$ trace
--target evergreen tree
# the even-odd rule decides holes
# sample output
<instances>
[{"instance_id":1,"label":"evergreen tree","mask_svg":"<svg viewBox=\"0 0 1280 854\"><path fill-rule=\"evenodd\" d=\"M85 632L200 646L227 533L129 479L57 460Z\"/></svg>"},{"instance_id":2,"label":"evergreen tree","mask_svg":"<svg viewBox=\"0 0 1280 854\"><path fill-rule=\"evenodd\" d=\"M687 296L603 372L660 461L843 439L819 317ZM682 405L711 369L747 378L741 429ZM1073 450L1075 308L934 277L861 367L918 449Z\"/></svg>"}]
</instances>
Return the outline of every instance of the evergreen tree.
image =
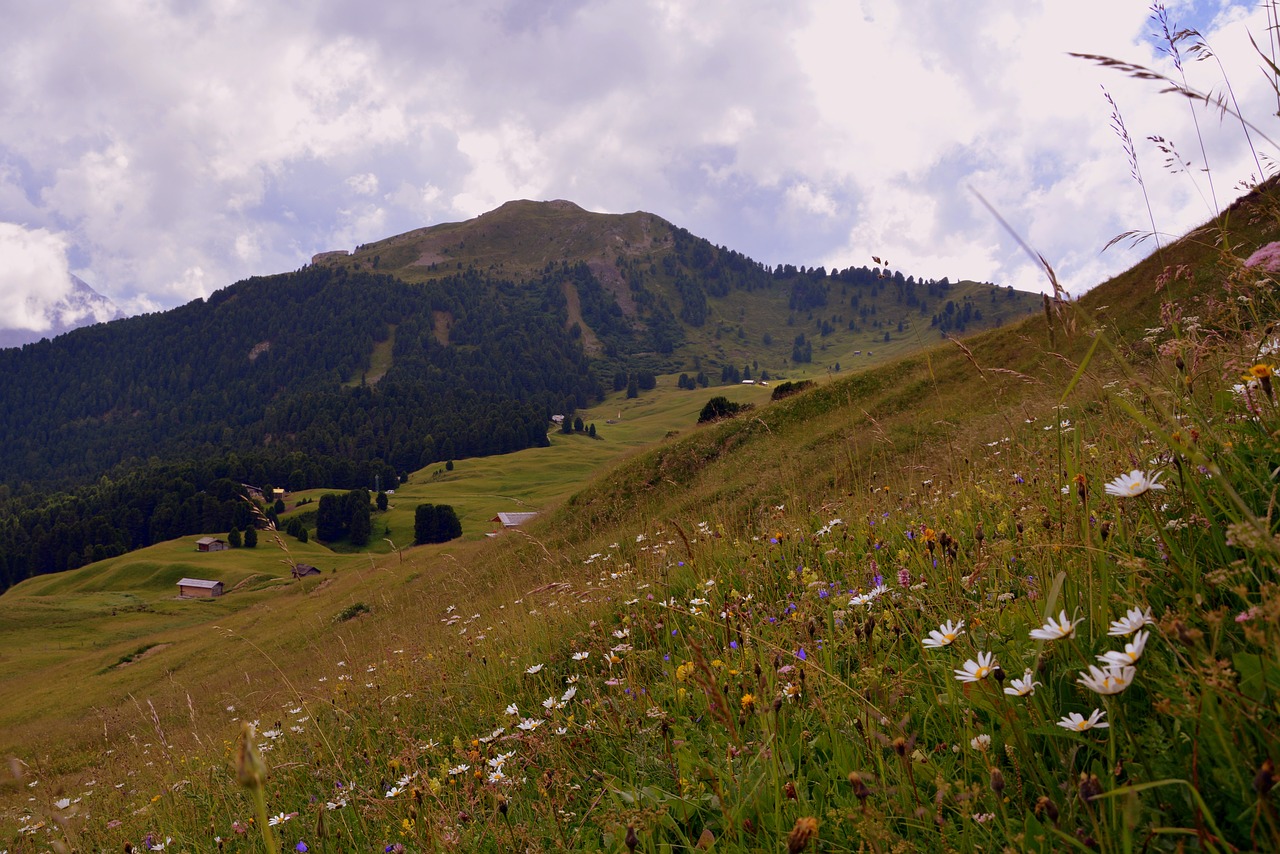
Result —
<instances>
[{"instance_id":1,"label":"evergreen tree","mask_svg":"<svg viewBox=\"0 0 1280 854\"><path fill-rule=\"evenodd\" d=\"M387 510L389 500L386 491L381 491L377 493L376 501L376 505L379 512L386 512Z\"/></svg>"},{"instance_id":2,"label":"evergreen tree","mask_svg":"<svg viewBox=\"0 0 1280 854\"><path fill-rule=\"evenodd\" d=\"M316 538L322 542L332 542L341 538L345 528L343 516L342 498L335 494L324 494L319 501L316 519Z\"/></svg>"},{"instance_id":3,"label":"evergreen tree","mask_svg":"<svg viewBox=\"0 0 1280 854\"><path fill-rule=\"evenodd\" d=\"M633 374L629 380L626 391L626 399L632 399L638 397L639 389L638 383L636 378Z\"/></svg>"},{"instance_id":4,"label":"evergreen tree","mask_svg":"<svg viewBox=\"0 0 1280 854\"><path fill-rule=\"evenodd\" d=\"M420 504L415 511L415 544L427 544L437 542L437 520L434 504Z\"/></svg>"},{"instance_id":5,"label":"evergreen tree","mask_svg":"<svg viewBox=\"0 0 1280 854\"><path fill-rule=\"evenodd\" d=\"M246 548L256 548L258 541L257 528L251 525L245 529L243 540L243 546Z\"/></svg>"},{"instance_id":6,"label":"evergreen tree","mask_svg":"<svg viewBox=\"0 0 1280 854\"><path fill-rule=\"evenodd\" d=\"M352 545L363 546L368 543L372 530L372 524L370 506L366 498L364 502L355 502L351 510L348 526L348 538ZM367 495L362 489L356 492Z\"/></svg>"},{"instance_id":7,"label":"evergreen tree","mask_svg":"<svg viewBox=\"0 0 1280 854\"><path fill-rule=\"evenodd\" d=\"M241 533L239 529L233 527L230 531L227 539L228 543L231 548L241 548L242 542Z\"/></svg>"}]
</instances>

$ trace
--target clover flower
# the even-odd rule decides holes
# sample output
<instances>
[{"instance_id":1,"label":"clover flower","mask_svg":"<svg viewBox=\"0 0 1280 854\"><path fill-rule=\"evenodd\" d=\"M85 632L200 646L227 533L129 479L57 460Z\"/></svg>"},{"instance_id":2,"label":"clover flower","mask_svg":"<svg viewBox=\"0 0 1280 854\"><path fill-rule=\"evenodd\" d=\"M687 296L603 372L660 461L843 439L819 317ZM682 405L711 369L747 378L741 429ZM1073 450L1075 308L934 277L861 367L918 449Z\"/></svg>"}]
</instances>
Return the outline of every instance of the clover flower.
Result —
<instances>
[{"instance_id":1,"label":"clover flower","mask_svg":"<svg viewBox=\"0 0 1280 854\"><path fill-rule=\"evenodd\" d=\"M1138 469L1134 469L1126 475L1122 475L1108 482L1105 486L1105 494L1121 497L1135 497L1151 490L1164 490L1165 486L1157 481L1162 472L1156 472L1150 475Z\"/></svg>"},{"instance_id":2,"label":"clover flower","mask_svg":"<svg viewBox=\"0 0 1280 854\"><path fill-rule=\"evenodd\" d=\"M973 683L983 680L995 670L998 665L995 661L993 653L985 652L979 652L976 661L971 659L965 662L962 669L953 670L958 681Z\"/></svg>"},{"instance_id":3,"label":"clover flower","mask_svg":"<svg viewBox=\"0 0 1280 854\"><path fill-rule=\"evenodd\" d=\"M973 749L980 752L985 752L991 747L991 735L983 733L978 735L971 740L970 744Z\"/></svg>"},{"instance_id":4,"label":"clover flower","mask_svg":"<svg viewBox=\"0 0 1280 854\"><path fill-rule=\"evenodd\" d=\"M1051 641L1066 638L1073 637L1075 633L1075 628L1078 623L1083 621L1083 617L1072 622L1067 616L1066 611L1062 610L1056 620L1052 617L1040 628L1031 630L1029 634L1032 639Z\"/></svg>"},{"instance_id":5,"label":"clover flower","mask_svg":"<svg viewBox=\"0 0 1280 854\"><path fill-rule=\"evenodd\" d=\"M1078 713L1071 713L1057 722L1058 726L1077 732L1082 732L1094 728L1108 728L1110 724L1102 720L1106 713L1100 709L1095 709L1087 719Z\"/></svg>"},{"instance_id":6,"label":"clover flower","mask_svg":"<svg viewBox=\"0 0 1280 854\"><path fill-rule=\"evenodd\" d=\"M953 625L949 619L937 629L930 631L929 636L920 641L924 647L935 649L946 647L955 641L963 632L963 627L966 621L962 620Z\"/></svg>"},{"instance_id":7,"label":"clover flower","mask_svg":"<svg viewBox=\"0 0 1280 854\"><path fill-rule=\"evenodd\" d=\"M1078 679L1078 683L1098 694L1107 695L1115 695L1126 689L1132 682L1136 674L1136 667L1111 664L1104 668L1100 668L1090 664L1088 673L1082 673Z\"/></svg>"},{"instance_id":8,"label":"clover flower","mask_svg":"<svg viewBox=\"0 0 1280 854\"><path fill-rule=\"evenodd\" d=\"M1096 657L1105 664L1122 667L1135 664L1142 656L1150 633L1146 631L1138 631L1132 641L1127 643L1123 651L1111 651Z\"/></svg>"},{"instance_id":9,"label":"clover flower","mask_svg":"<svg viewBox=\"0 0 1280 854\"><path fill-rule=\"evenodd\" d=\"M1113 636L1125 636L1133 633L1146 625L1155 624L1150 608L1145 610L1135 607L1127 610L1126 615L1119 620L1111 622L1108 635Z\"/></svg>"}]
</instances>

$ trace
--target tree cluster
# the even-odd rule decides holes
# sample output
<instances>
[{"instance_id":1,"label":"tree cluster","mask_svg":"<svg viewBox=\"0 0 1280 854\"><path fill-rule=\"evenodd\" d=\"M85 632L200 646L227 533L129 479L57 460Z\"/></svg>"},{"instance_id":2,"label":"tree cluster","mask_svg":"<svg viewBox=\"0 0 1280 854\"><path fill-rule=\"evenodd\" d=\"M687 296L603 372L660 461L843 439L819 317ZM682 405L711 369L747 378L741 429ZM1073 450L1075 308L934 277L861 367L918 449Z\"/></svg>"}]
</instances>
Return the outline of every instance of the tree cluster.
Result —
<instances>
[{"instance_id":1,"label":"tree cluster","mask_svg":"<svg viewBox=\"0 0 1280 854\"><path fill-rule=\"evenodd\" d=\"M454 508L450 505L420 504L415 511L415 543L420 544L430 544L447 542L462 535L462 527Z\"/></svg>"}]
</instances>

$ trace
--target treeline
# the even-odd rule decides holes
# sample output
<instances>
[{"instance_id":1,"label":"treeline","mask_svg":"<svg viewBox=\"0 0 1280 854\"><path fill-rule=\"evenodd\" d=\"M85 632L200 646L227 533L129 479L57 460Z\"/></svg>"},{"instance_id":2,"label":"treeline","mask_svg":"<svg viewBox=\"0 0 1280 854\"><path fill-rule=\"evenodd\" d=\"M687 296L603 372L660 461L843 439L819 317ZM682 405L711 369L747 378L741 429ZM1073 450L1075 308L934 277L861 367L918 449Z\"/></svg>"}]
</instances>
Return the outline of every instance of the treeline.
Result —
<instances>
[{"instance_id":1,"label":"treeline","mask_svg":"<svg viewBox=\"0 0 1280 854\"><path fill-rule=\"evenodd\" d=\"M376 483L387 489L397 485L396 470L379 459L357 463L348 459L292 453L227 454L215 459L170 463L153 462L109 473L91 484L58 494L28 490L14 494L8 486L0 486L0 591L32 576L70 569L184 535L244 530L275 518L274 506L251 503L246 485L267 489L288 484L291 490L324 486L362 491Z\"/></svg>"},{"instance_id":2,"label":"treeline","mask_svg":"<svg viewBox=\"0 0 1280 854\"><path fill-rule=\"evenodd\" d=\"M534 289L468 272L420 286L331 267L310 267L296 273L248 280L171 311L85 328L52 340L0 352L0 477L6 483L62 486L92 478L131 458L185 459L268 447L361 461L382 459L404 472L442 459L500 453L545 443L546 422L551 413L585 406L603 395L579 343L567 330L564 297L558 283ZM375 345L394 335L393 364L376 385L342 386L368 369ZM448 324L447 340L434 328L437 322Z\"/></svg>"}]
</instances>

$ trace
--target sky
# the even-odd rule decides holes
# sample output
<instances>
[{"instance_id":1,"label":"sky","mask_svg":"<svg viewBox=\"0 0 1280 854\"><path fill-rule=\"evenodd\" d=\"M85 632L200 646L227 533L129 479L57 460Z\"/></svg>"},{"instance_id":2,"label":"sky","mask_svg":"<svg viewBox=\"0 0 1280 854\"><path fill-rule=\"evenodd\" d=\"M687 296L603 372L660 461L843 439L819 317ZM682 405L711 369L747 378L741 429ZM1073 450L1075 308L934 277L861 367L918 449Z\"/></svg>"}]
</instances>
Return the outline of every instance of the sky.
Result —
<instances>
[{"instance_id":1,"label":"sky","mask_svg":"<svg viewBox=\"0 0 1280 854\"><path fill-rule=\"evenodd\" d=\"M1143 82L1066 54L1101 54L1147 66L1215 94L1231 94L1258 129L1278 140L1277 99L1249 37L1268 45L1265 12L1253 3L1201 0L1166 3L1171 25L1197 28L1214 55L1198 61L1181 42L1179 70L1147 2L1096 0L365 0L0 0L0 324L0 328L48 331L70 311L56 307L76 275L130 314L166 309L209 294L242 278L297 269L320 251L344 249L428 225L469 219L513 199L566 199L599 213L644 210L769 265L871 266L876 255L907 275L975 279L1032 291L1048 290L1046 277L980 199L1051 263L1068 292L1079 295L1154 250L1155 241L1103 248L1129 230L1179 235L1211 218L1280 155L1259 133ZM1152 136L1174 142L1174 169ZM1132 156L1115 128L1115 109L1131 140Z\"/></svg>"}]
</instances>

